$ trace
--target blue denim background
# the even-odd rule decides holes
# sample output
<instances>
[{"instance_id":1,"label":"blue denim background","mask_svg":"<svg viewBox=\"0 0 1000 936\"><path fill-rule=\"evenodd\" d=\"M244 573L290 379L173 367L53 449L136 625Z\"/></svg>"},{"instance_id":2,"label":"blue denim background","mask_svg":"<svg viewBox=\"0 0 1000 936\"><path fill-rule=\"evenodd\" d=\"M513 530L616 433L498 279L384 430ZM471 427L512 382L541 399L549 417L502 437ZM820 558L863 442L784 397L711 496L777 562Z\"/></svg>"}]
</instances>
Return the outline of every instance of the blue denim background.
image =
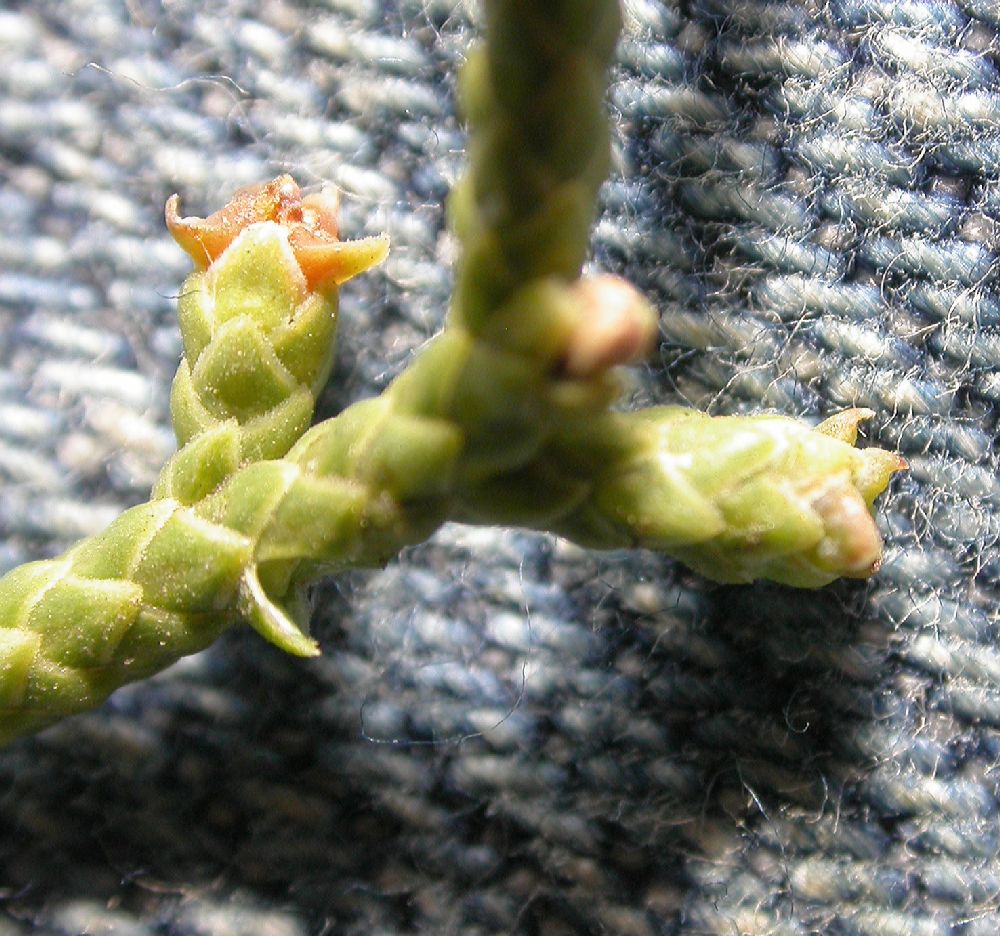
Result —
<instances>
[{"instance_id":1,"label":"blue denim background","mask_svg":"<svg viewBox=\"0 0 1000 936\"><path fill-rule=\"evenodd\" d=\"M612 92L616 164L594 240L594 266L623 272L648 292L661 312L662 346L634 382L635 403L679 400L720 412L771 410L816 419L853 404L876 410L869 438L903 453L912 466L879 507L888 545L884 569L870 584L842 583L819 592L712 586L658 555L587 553L544 536L451 526L380 573L345 575L319 590L316 629L326 654L314 663L287 659L247 631L112 699L104 708L0 751L0 934L584 933L993 934L1000 928L998 773L1000 578L997 406L1000 399L1000 17L995 0L840 0L828 3L630 0ZM444 230L443 201L462 164L464 133L454 114L454 75L476 31L473 4L454 0L128 0L40 0L2 4L0 31L0 565L51 554L140 500L172 446L166 396L179 351L172 306L188 264L162 228L162 202L177 190L192 213L213 210L237 186L291 170L304 186L332 180L344 188L343 227L350 235L389 230L394 252L383 270L345 289L337 370L324 413L383 388L443 320L455 247Z\"/></svg>"}]
</instances>

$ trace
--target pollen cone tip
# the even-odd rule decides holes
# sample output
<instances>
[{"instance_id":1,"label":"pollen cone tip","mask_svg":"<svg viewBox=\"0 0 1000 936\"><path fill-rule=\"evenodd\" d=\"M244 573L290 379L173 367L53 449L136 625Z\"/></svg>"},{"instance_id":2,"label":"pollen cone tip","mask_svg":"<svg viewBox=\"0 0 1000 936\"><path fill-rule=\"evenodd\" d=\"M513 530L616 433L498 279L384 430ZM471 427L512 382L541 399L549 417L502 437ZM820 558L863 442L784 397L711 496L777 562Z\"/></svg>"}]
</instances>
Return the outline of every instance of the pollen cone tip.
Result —
<instances>
[{"instance_id":1,"label":"pollen cone tip","mask_svg":"<svg viewBox=\"0 0 1000 936\"><path fill-rule=\"evenodd\" d=\"M388 238L384 235L352 241L340 242L338 220L339 196L336 190L329 188L303 197L293 178L286 174L268 182L239 189L223 208L205 218L181 217L179 212L180 198L175 194L168 199L165 209L166 224L175 240L189 255L199 270L204 270L220 257L244 230L259 222L274 222L284 229L290 246L311 289L326 292L384 260L388 250Z\"/></svg>"}]
</instances>

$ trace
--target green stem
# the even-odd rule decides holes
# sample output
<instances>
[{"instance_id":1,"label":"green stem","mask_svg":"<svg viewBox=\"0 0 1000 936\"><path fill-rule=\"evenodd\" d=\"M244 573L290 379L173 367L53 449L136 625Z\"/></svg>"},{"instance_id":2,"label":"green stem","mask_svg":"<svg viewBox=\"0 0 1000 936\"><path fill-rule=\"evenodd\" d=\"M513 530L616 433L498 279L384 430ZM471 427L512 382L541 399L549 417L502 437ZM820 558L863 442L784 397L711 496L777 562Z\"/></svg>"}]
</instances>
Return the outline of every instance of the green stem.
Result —
<instances>
[{"instance_id":1,"label":"green stem","mask_svg":"<svg viewBox=\"0 0 1000 936\"><path fill-rule=\"evenodd\" d=\"M450 220L463 245L450 321L478 334L490 316L526 283L546 278L575 279L586 256L597 193L609 166L609 135L604 102L608 71L620 28L620 10L616 0L540 3L523 0L486 0L487 44L472 54L461 76L462 99L470 127L469 170L449 199Z\"/></svg>"}]
</instances>

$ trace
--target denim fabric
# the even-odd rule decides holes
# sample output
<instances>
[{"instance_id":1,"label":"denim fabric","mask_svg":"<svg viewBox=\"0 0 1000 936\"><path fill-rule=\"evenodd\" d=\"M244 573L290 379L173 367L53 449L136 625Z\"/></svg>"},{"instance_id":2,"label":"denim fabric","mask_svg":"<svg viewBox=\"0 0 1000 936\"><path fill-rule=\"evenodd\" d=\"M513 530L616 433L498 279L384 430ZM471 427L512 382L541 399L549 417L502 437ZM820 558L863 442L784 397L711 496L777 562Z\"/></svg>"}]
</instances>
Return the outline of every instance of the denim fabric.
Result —
<instances>
[{"instance_id":1,"label":"denim fabric","mask_svg":"<svg viewBox=\"0 0 1000 936\"><path fill-rule=\"evenodd\" d=\"M837 0L828 3L630 0L611 96L616 158L594 239L593 266L623 272L651 295L662 315L659 354L634 379L633 402L682 401L720 413L769 410L816 419L853 404L876 410L868 438L905 455L911 467L879 504L887 561L875 579L806 593L772 586L716 587L655 554L592 554L543 535L450 526L379 573L343 575L317 591L316 629L325 655L312 663L285 658L248 631L115 696L102 708L0 751L0 934L585 934L991 934L999 931L1000 493L997 434L1000 397L1000 20L994 0ZM0 567L54 553L140 500L172 447L167 394L179 352L173 304L188 263L163 230L162 202L176 190L192 214L214 209L237 186L291 170L304 186L331 180L343 188L343 230L352 235L388 230L394 249L384 269L344 289L337 370L323 413L382 389L443 320L454 252L442 204L463 163L464 133L454 111L454 76L476 31L475 4L458 0L127 0L13 0L0 15Z\"/></svg>"}]
</instances>

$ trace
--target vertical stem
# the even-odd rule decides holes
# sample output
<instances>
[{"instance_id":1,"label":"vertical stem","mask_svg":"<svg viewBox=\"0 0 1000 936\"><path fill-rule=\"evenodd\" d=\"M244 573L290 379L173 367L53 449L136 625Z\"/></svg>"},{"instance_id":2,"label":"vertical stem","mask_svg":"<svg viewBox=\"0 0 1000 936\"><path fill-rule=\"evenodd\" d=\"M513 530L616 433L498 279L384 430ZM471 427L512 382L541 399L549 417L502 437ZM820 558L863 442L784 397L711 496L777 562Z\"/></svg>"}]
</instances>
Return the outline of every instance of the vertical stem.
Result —
<instances>
[{"instance_id":1,"label":"vertical stem","mask_svg":"<svg viewBox=\"0 0 1000 936\"><path fill-rule=\"evenodd\" d=\"M451 222L463 246L450 322L478 334L491 314L517 290L531 281L552 276L567 281L577 278L586 255L597 195L609 164L609 134L604 104L608 71L621 26L618 0L568 0L540 3L529 0L486 0L487 42L470 59L462 73L462 100L470 125L469 168L450 201Z\"/></svg>"}]
</instances>

